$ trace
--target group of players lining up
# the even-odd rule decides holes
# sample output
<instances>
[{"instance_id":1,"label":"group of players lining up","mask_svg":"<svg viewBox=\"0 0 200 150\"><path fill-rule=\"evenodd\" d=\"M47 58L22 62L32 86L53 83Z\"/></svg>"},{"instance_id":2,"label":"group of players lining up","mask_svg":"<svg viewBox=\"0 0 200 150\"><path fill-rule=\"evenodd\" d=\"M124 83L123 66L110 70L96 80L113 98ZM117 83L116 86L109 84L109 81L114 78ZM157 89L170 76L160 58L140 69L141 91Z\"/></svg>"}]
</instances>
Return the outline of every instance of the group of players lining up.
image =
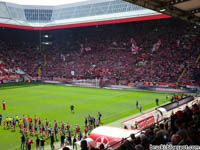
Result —
<instances>
[{"instance_id":1,"label":"group of players lining up","mask_svg":"<svg viewBox=\"0 0 200 150\"><path fill-rule=\"evenodd\" d=\"M27 118L24 114L20 119L18 115L12 118L6 117L6 118L3 122L3 128L5 129L9 129L12 131L16 131L16 127L19 127L20 131L21 134L22 132L21 143L21 149L24 149L24 147L27 147L27 149L31 149L31 144L33 143L30 137L37 136L37 139L41 138L41 142L38 146L38 142L36 142L36 147L41 146L42 149L43 145L44 145L43 140L46 140L50 138L50 144L52 149L54 149L54 138L56 142L57 140L58 142L58 134L60 134L61 147L62 146L64 145L65 136L66 138L67 136L66 140L69 145L72 145L72 136L73 138L73 147L75 146L74 143L78 140L79 142L82 138L86 138L89 135L93 128L97 127L101 125L102 125L101 119L102 115L99 111L98 114L97 119L89 114L88 113L88 117L85 118L84 136L79 125L75 125L75 128L71 127L69 123L64 123L63 121L59 122L58 123L55 119L53 123L47 119L43 120L39 117L35 116L32 119L29 115Z\"/></svg>"}]
</instances>

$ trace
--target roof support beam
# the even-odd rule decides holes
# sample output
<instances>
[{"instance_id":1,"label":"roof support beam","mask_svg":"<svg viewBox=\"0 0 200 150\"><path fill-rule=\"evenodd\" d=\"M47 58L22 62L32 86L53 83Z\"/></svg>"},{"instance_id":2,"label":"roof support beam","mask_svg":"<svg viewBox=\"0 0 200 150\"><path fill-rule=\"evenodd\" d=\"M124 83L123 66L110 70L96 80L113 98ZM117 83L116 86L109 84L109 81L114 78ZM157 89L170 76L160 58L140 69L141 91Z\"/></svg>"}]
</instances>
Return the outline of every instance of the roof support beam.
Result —
<instances>
[{"instance_id":1,"label":"roof support beam","mask_svg":"<svg viewBox=\"0 0 200 150\"><path fill-rule=\"evenodd\" d=\"M190 1L188 0L171 0L165 3L168 5L173 5L185 2Z\"/></svg>"},{"instance_id":2,"label":"roof support beam","mask_svg":"<svg viewBox=\"0 0 200 150\"><path fill-rule=\"evenodd\" d=\"M146 8L158 11L159 11L161 6L162 8L163 6L162 2L161 2L157 0L125 0L123 1L129 2L133 4L135 4Z\"/></svg>"},{"instance_id":3,"label":"roof support beam","mask_svg":"<svg viewBox=\"0 0 200 150\"><path fill-rule=\"evenodd\" d=\"M200 21L198 17L191 13L186 11L181 10L173 6L174 5L180 3L182 3L190 0L172 0L167 2L167 3L163 1L159 0L123 0L132 3L136 5L138 5L152 10L160 12L160 13L175 17L192 23L200 25ZM169 2L173 2L173 4L171 3ZM169 5L166 4L169 3ZM197 11L196 9L195 11Z\"/></svg>"},{"instance_id":4,"label":"roof support beam","mask_svg":"<svg viewBox=\"0 0 200 150\"><path fill-rule=\"evenodd\" d=\"M200 12L200 8L195 9L190 11L191 14L195 14Z\"/></svg>"}]
</instances>

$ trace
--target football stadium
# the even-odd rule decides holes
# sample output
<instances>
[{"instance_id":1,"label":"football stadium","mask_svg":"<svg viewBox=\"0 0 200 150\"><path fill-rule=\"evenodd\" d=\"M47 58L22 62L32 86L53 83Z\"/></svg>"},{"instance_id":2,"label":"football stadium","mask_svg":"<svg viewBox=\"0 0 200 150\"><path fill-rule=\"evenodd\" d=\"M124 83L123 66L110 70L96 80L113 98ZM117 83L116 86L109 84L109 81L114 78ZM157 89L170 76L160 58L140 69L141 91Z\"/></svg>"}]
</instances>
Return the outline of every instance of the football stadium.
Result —
<instances>
[{"instance_id":1,"label":"football stadium","mask_svg":"<svg viewBox=\"0 0 200 150\"><path fill-rule=\"evenodd\" d=\"M30 1L22 0L0 0L0 132L0 150L133 150L190 149L195 150L200 148L200 35L200 0L39 0Z\"/></svg>"}]
</instances>

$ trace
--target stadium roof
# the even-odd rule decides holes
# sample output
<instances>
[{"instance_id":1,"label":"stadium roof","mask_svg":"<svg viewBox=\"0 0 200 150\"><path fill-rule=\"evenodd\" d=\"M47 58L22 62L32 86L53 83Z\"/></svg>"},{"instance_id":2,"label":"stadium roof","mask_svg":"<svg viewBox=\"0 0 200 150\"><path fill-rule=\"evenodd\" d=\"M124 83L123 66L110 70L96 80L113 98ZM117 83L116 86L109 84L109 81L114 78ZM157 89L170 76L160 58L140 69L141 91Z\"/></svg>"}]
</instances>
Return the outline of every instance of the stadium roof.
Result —
<instances>
[{"instance_id":1,"label":"stadium roof","mask_svg":"<svg viewBox=\"0 0 200 150\"><path fill-rule=\"evenodd\" d=\"M168 18L169 16L138 6L122 0L60 0L52 0L47 2L47 0L32 0L34 1L26 0L4 0L0 2L0 26L9 27L28 29L37 30L46 30L51 29L64 28L84 26L105 24L114 23L127 22L143 20L147 20L164 18ZM38 2L41 1L42 3Z\"/></svg>"},{"instance_id":2,"label":"stadium roof","mask_svg":"<svg viewBox=\"0 0 200 150\"><path fill-rule=\"evenodd\" d=\"M53 6L67 4L75 3L79 2L88 1L86 0L3 0L4 2L8 2L17 4L22 5L38 5L43 6L41 5L46 6Z\"/></svg>"},{"instance_id":3,"label":"stadium roof","mask_svg":"<svg viewBox=\"0 0 200 150\"><path fill-rule=\"evenodd\" d=\"M124 1L130 2L137 5L153 10L160 12L164 14L172 16L184 20L200 25L200 0L126 0Z\"/></svg>"}]
</instances>

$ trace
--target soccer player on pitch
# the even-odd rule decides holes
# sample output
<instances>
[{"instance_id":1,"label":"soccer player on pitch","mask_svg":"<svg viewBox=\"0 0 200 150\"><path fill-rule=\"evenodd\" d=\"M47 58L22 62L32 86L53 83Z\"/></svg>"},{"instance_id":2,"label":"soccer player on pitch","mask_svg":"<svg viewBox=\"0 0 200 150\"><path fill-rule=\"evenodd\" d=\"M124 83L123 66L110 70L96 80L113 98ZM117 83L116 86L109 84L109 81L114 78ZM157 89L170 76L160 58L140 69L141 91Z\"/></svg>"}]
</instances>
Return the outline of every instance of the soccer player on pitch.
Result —
<instances>
[{"instance_id":1,"label":"soccer player on pitch","mask_svg":"<svg viewBox=\"0 0 200 150\"><path fill-rule=\"evenodd\" d=\"M35 124L37 124L37 122L38 118L36 116L35 114L34 119Z\"/></svg>"},{"instance_id":2,"label":"soccer player on pitch","mask_svg":"<svg viewBox=\"0 0 200 150\"><path fill-rule=\"evenodd\" d=\"M136 107L137 109L139 104L137 99L136 103Z\"/></svg>"},{"instance_id":3,"label":"soccer player on pitch","mask_svg":"<svg viewBox=\"0 0 200 150\"><path fill-rule=\"evenodd\" d=\"M19 127L19 116L17 114L15 118L16 120L16 124L17 122Z\"/></svg>"},{"instance_id":4,"label":"soccer player on pitch","mask_svg":"<svg viewBox=\"0 0 200 150\"><path fill-rule=\"evenodd\" d=\"M159 104L159 99L157 97L156 100L155 99L156 102L157 107Z\"/></svg>"},{"instance_id":5,"label":"soccer player on pitch","mask_svg":"<svg viewBox=\"0 0 200 150\"><path fill-rule=\"evenodd\" d=\"M142 112L142 108L141 104L139 104L139 108L140 112Z\"/></svg>"},{"instance_id":6,"label":"soccer player on pitch","mask_svg":"<svg viewBox=\"0 0 200 150\"><path fill-rule=\"evenodd\" d=\"M100 123L101 121L101 119L102 115L99 111L98 114L98 119Z\"/></svg>"},{"instance_id":7,"label":"soccer player on pitch","mask_svg":"<svg viewBox=\"0 0 200 150\"><path fill-rule=\"evenodd\" d=\"M1 127L2 118L2 114L0 114L0 125Z\"/></svg>"},{"instance_id":8,"label":"soccer player on pitch","mask_svg":"<svg viewBox=\"0 0 200 150\"><path fill-rule=\"evenodd\" d=\"M74 113L74 105L71 105L70 108L71 112Z\"/></svg>"},{"instance_id":9,"label":"soccer player on pitch","mask_svg":"<svg viewBox=\"0 0 200 150\"><path fill-rule=\"evenodd\" d=\"M46 127L47 128L48 128L49 122L47 118L46 119L45 123Z\"/></svg>"},{"instance_id":10,"label":"soccer player on pitch","mask_svg":"<svg viewBox=\"0 0 200 150\"><path fill-rule=\"evenodd\" d=\"M6 108L6 102L3 100L2 104L3 108L4 111Z\"/></svg>"},{"instance_id":11,"label":"soccer player on pitch","mask_svg":"<svg viewBox=\"0 0 200 150\"><path fill-rule=\"evenodd\" d=\"M167 93L166 95L166 100L168 100L168 96L169 97Z\"/></svg>"}]
</instances>

